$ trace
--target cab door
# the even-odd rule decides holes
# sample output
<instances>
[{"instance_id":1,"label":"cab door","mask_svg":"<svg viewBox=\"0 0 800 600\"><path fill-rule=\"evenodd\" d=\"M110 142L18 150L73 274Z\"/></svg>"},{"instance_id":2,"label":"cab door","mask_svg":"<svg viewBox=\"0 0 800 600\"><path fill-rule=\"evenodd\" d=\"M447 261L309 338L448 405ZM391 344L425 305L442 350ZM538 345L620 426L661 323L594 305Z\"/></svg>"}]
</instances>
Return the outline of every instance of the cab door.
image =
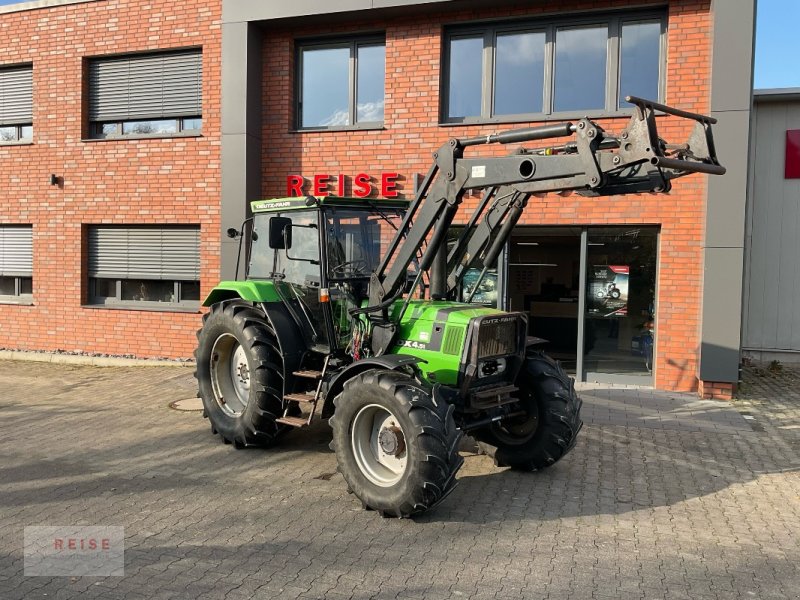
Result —
<instances>
[{"instance_id":1,"label":"cab door","mask_svg":"<svg viewBox=\"0 0 800 600\"><path fill-rule=\"evenodd\" d=\"M330 343L326 315L327 305L320 302L320 290L322 286L322 276L320 252L320 236L319 211L293 211L271 214L261 226L256 228L257 242L273 236L269 231L272 219L278 219L285 238L285 246L271 249L272 266L269 275L274 281L276 289L300 325L308 346L318 352L329 353Z\"/></svg>"}]
</instances>

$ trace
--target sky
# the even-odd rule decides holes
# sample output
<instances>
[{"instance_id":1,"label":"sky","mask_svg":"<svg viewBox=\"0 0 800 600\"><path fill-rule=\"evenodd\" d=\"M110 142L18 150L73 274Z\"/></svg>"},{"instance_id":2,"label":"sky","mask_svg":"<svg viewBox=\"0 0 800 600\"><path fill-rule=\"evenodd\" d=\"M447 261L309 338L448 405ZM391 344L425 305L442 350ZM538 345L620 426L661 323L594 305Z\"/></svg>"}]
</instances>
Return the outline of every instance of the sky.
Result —
<instances>
[{"instance_id":1,"label":"sky","mask_svg":"<svg viewBox=\"0 0 800 600\"><path fill-rule=\"evenodd\" d=\"M796 59L800 54L800 36L797 31L800 23L800 0L758 0L758 19L755 69L755 88L800 87L800 65ZM0 5L16 4L20 0L0 0Z\"/></svg>"},{"instance_id":2,"label":"sky","mask_svg":"<svg viewBox=\"0 0 800 600\"><path fill-rule=\"evenodd\" d=\"M800 65L796 59L800 54L800 37L797 26L800 22L800 2L796 0L758 0L758 15L755 70L755 89L771 88L800 87Z\"/></svg>"}]
</instances>

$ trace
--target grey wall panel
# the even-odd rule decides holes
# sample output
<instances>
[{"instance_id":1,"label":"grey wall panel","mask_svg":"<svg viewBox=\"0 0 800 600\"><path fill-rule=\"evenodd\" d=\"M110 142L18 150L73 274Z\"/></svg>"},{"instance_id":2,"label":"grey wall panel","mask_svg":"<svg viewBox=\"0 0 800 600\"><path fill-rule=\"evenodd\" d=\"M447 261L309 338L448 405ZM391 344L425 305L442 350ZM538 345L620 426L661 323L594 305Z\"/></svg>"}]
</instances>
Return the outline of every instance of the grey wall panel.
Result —
<instances>
[{"instance_id":1,"label":"grey wall panel","mask_svg":"<svg viewBox=\"0 0 800 600\"><path fill-rule=\"evenodd\" d=\"M752 87L755 13L756 0L712 0L712 8L714 15L714 61L712 73L712 111L749 110ZM743 86L748 93L743 93Z\"/></svg>"},{"instance_id":2,"label":"grey wall panel","mask_svg":"<svg viewBox=\"0 0 800 600\"><path fill-rule=\"evenodd\" d=\"M743 247L746 217L746 203L748 179L748 165L749 161L748 146L751 112L747 110L715 112L711 114L719 120L714 129L716 147L721 164L725 166L728 172L723 176L708 176L707 181L708 187L706 236L705 243L707 247Z\"/></svg>"},{"instance_id":3,"label":"grey wall panel","mask_svg":"<svg viewBox=\"0 0 800 600\"><path fill-rule=\"evenodd\" d=\"M242 23L222 24L222 45L223 49L222 64L222 103L221 110L222 120L221 125L223 134L243 134L247 132L247 112L242 105L246 97L240 95L247 92L248 74L247 64L249 58L249 46L247 42L249 26Z\"/></svg>"},{"instance_id":4,"label":"grey wall panel","mask_svg":"<svg viewBox=\"0 0 800 600\"><path fill-rule=\"evenodd\" d=\"M711 103L711 114L721 122L715 129L720 157L728 172L726 176L709 177L707 198L705 254L699 378L704 381L721 382L737 382L742 326L742 307L744 256L745 219L747 207L747 182L751 118L755 19L756 0L713 0L712 9L714 28Z\"/></svg>"},{"instance_id":5,"label":"grey wall panel","mask_svg":"<svg viewBox=\"0 0 800 600\"><path fill-rule=\"evenodd\" d=\"M748 217L746 302L743 347L755 350L786 351L800 351L800 180L788 180L784 178L786 130L800 129L800 100L785 102L759 102L756 106L753 146L752 187Z\"/></svg>"},{"instance_id":6,"label":"grey wall panel","mask_svg":"<svg viewBox=\"0 0 800 600\"><path fill-rule=\"evenodd\" d=\"M262 137L261 124L262 58L262 33L255 24L243 23L227 23L222 26L223 49L222 54L222 155L221 160L222 180L221 216L223 236L221 247L221 276L225 279L233 277L238 244L230 242L223 234L229 228L239 228L248 213L248 202L260 197L261 175L261 147Z\"/></svg>"},{"instance_id":7,"label":"grey wall panel","mask_svg":"<svg viewBox=\"0 0 800 600\"><path fill-rule=\"evenodd\" d=\"M743 257L743 248L707 248L705 254L705 280L714 284L704 287L704 303L705 307L714 306L713 310L705 310L703 316L703 335L701 343L702 372L701 379L705 381L718 382L737 382L740 348L739 339L739 326L741 319L741 288Z\"/></svg>"}]
</instances>

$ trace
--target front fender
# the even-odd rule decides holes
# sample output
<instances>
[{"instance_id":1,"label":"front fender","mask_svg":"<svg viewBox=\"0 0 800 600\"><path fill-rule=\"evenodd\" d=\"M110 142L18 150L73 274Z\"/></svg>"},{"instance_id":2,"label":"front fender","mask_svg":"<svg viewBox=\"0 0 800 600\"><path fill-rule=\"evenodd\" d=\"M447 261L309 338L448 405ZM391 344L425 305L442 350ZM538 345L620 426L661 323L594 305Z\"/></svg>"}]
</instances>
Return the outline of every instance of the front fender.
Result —
<instances>
[{"instance_id":1,"label":"front fender","mask_svg":"<svg viewBox=\"0 0 800 600\"><path fill-rule=\"evenodd\" d=\"M362 359L349 365L332 380L325 395L322 413L323 419L332 416L334 409L333 399L341 392L346 381L359 374L371 369L398 370L403 367L415 365L426 361L416 356L406 355L390 354L377 357L370 357Z\"/></svg>"}]
</instances>

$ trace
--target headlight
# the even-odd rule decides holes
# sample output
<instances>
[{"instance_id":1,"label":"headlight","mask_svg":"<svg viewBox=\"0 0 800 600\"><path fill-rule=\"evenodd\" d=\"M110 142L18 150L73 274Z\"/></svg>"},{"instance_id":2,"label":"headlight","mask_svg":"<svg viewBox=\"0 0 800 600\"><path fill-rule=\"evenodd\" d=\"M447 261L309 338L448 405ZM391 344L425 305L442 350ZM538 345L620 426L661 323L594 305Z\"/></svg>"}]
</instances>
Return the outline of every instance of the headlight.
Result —
<instances>
[{"instance_id":1,"label":"headlight","mask_svg":"<svg viewBox=\"0 0 800 600\"><path fill-rule=\"evenodd\" d=\"M497 358L479 362L479 367L478 374L479 378L489 377L503 373L506 368L506 358Z\"/></svg>"}]
</instances>

